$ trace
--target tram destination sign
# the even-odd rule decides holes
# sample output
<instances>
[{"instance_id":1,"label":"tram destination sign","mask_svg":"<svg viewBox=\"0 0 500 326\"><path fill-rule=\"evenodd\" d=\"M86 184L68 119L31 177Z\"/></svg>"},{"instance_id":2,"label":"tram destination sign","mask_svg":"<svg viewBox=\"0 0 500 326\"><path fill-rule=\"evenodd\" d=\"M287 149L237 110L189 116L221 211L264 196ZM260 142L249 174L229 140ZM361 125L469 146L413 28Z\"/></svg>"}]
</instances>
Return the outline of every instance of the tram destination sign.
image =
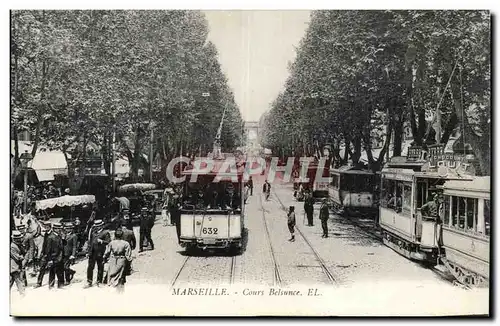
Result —
<instances>
[{"instance_id":1,"label":"tram destination sign","mask_svg":"<svg viewBox=\"0 0 500 326\"><path fill-rule=\"evenodd\" d=\"M387 168L382 171L382 173L384 177L385 178L393 180L402 181L412 182L414 173L412 170L395 168Z\"/></svg>"},{"instance_id":2,"label":"tram destination sign","mask_svg":"<svg viewBox=\"0 0 500 326\"><path fill-rule=\"evenodd\" d=\"M440 169L445 168L449 170L460 172L460 171L474 174L474 169L473 164L474 156L461 153L444 153L444 145L437 146L429 147L429 152L428 165L425 167L430 170L436 170Z\"/></svg>"}]
</instances>

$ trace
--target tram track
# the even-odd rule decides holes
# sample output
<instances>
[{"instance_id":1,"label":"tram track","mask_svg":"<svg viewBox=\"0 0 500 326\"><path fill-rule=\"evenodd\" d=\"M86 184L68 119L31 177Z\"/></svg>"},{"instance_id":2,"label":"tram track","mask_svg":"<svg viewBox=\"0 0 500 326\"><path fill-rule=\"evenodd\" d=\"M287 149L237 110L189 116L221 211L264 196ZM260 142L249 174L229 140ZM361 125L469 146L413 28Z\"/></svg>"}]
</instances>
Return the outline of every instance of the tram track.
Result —
<instances>
[{"instance_id":1,"label":"tram track","mask_svg":"<svg viewBox=\"0 0 500 326\"><path fill-rule=\"evenodd\" d=\"M270 249L272 261L273 263L273 282L274 286L280 287L282 285L282 281L281 274L272 243L268 225L265 216L265 211L261 196L259 196L259 201L261 208L262 213L262 217L266 233L266 237L268 241Z\"/></svg>"},{"instance_id":2,"label":"tram track","mask_svg":"<svg viewBox=\"0 0 500 326\"><path fill-rule=\"evenodd\" d=\"M172 288L177 285L179 284L179 280L181 279L181 276L186 269L187 271L188 261L192 261L196 258L202 258L206 259L211 257L210 256L206 257L185 256L185 257L171 282L170 287ZM229 271L229 279L228 283L231 285L234 284L235 280L236 262L236 256L230 256L231 260L229 266L230 266ZM220 256L215 256L218 257Z\"/></svg>"},{"instance_id":3,"label":"tram track","mask_svg":"<svg viewBox=\"0 0 500 326\"><path fill-rule=\"evenodd\" d=\"M383 236L376 232L377 225L373 228L358 222L355 218L348 217L345 218L349 221L349 223L364 233L368 237L378 242L383 245ZM431 271L441 279L452 284L456 286L463 286L463 285L451 277L447 273L442 270L438 268L438 265L434 266L427 266L417 263L419 262L414 262L423 268ZM274 192L277 199L282 207L283 210L286 211L286 209L278 195ZM335 214L339 217L341 215Z\"/></svg>"},{"instance_id":4,"label":"tram track","mask_svg":"<svg viewBox=\"0 0 500 326\"><path fill-rule=\"evenodd\" d=\"M334 285L338 284L337 278L335 276L328 268L325 262L321 257L319 254L309 241L297 224L295 227L298 232L308 246L310 248L319 264L323 272L328 279L331 284ZM274 190L274 194L277 200L280 205L282 210L286 213L288 213L286 207L281 200L277 193Z\"/></svg>"}]
</instances>

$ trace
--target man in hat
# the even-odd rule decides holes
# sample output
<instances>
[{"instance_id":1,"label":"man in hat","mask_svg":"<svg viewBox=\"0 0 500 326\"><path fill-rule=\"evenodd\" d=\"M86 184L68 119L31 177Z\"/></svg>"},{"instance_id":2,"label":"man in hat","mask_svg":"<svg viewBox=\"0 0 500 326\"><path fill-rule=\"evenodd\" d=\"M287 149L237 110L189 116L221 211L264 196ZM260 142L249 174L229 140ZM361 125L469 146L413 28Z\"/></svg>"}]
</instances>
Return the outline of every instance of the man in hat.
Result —
<instances>
[{"instance_id":1,"label":"man in hat","mask_svg":"<svg viewBox=\"0 0 500 326\"><path fill-rule=\"evenodd\" d=\"M16 230L13 230L11 238L12 240L10 246L10 290L15 282L19 292L23 296L25 292L25 282L23 278L24 270L26 263L26 254L24 249L22 245L23 237L22 233Z\"/></svg>"},{"instance_id":2,"label":"man in hat","mask_svg":"<svg viewBox=\"0 0 500 326\"><path fill-rule=\"evenodd\" d=\"M304 202L304 210L306 214L308 222L308 226L314 226L313 220L314 208L314 200L312 194L309 192L307 192L306 195Z\"/></svg>"},{"instance_id":3,"label":"man in hat","mask_svg":"<svg viewBox=\"0 0 500 326\"><path fill-rule=\"evenodd\" d=\"M148 246L151 245L151 250L154 250L154 245L153 241L151 237L151 231L154 224L154 219L150 215L147 207L143 207L141 211L140 230L140 234L139 253L144 251L143 250L144 242L146 241Z\"/></svg>"},{"instance_id":4,"label":"man in hat","mask_svg":"<svg viewBox=\"0 0 500 326\"><path fill-rule=\"evenodd\" d=\"M64 285L69 285L74 276L75 272L74 270L70 268L75 262L76 255L77 251L78 240L77 236L74 232L74 223L67 223L64 227L65 231L64 240L63 261L64 275Z\"/></svg>"},{"instance_id":5,"label":"man in hat","mask_svg":"<svg viewBox=\"0 0 500 326\"><path fill-rule=\"evenodd\" d=\"M328 238L328 224L327 224L329 217L329 210L327 200L323 200L322 204L320 208L320 215L319 217L321 221L321 225L323 230L323 234L322 237L324 238Z\"/></svg>"},{"instance_id":6,"label":"man in hat","mask_svg":"<svg viewBox=\"0 0 500 326\"><path fill-rule=\"evenodd\" d=\"M36 287L41 287L46 269L49 269L49 289L53 288L55 284L55 278L57 274L58 287L61 288L64 282L63 275L63 263L62 265L63 249L62 238L54 231L51 223L46 221L45 226L46 230L42 249L41 264ZM60 223L54 223L55 228L59 228Z\"/></svg>"},{"instance_id":7,"label":"man in hat","mask_svg":"<svg viewBox=\"0 0 500 326\"><path fill-rule=\"evenodd\" d=\"M26 267L31 263L34 261L35 251L35 244L34 239L32 234L28 232L26 232L27 230L26 225L20 225L17 227L18 231L23 235L22 241L22 245L24 250L25 250L26 256L26 263L25 267ZM24 285L27 286L27 281L26 272L27 271L23 270L23 275Z\"/></svg>"},{"instance_id":8,"label":"man in hat","mask_svg":"<svg viewBox=\"0 0 500 326\"><path fill-rule=\"evenodd\" d=\"M438 193L435 192L429 201L421 207L421 212L422 216L430 217L435 219L437 220L439 216L439 206L440 202L439 201L439 197Z\"/></svg>"},{"instance_id":9,"label":"man in hat","mask_svg":"<svg viewBox=\"0 0 500 326\"><path fill-rule=\"evenodd\" d=\"M123 225L119 228L123 231L123 234L122 239L127 242L128 242L130 246L132 251L135 250L136 246L136 239L134 231L127 228L127 227ZM132 261L128 261L127 264L125 272L126 272L126 275L130 275L133 269L132 268Z\"/></svg>"},{"instance_id":10,"label":"man in hat","mask_svg":"<svg viewBox=\"0 0 500 326\"><path fill-rule=\"evenodd\" d=\"M268 200L270 195L271 187L270 182L269 184L268 180L265 180L265 182L263 186L263 192L265 195L265 199Z\"/></svg>"},{"instance_id":11,"label":"man in hat","mask_svg":"<svg viewBox=\"0 0 500 326\"><path fill-rule=\"evenodd\" d=\"M111 237L108 231L104 229L104 222L101 220L95 220L93 225L90 230L89 234L88 243L88 254L87 283L85 288L91 287L93 283L93 274L96 263L97 265L97 284L99 287L102 283L104 274L104 255L106 247L109 243L111 241Z\"/></svg>"},{"instance_id":12,"label":"man in hat","mask_svg":"<svg viewBox=\"0 0 500 326\"><path fill-rule=\"evenodd\" d=\"M133 231L133 227L131 218L130 217L129 211L128 209L124 209L122 213L123 214L122 221L122 226L126 228L131 231Z\"/></svg>"}]
</instances>

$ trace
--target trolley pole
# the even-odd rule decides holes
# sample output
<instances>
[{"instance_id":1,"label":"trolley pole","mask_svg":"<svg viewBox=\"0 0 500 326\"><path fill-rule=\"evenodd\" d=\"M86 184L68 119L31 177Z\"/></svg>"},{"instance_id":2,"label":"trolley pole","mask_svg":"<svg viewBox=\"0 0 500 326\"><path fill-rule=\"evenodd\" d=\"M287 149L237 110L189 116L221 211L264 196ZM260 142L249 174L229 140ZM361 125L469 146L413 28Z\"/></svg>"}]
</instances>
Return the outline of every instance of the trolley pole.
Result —
<instances>
[{"instance_id":1,"label":"trolley pole","mask_svg":"<svg viewBox=\"0 0 500 326\"><path fill-rule=\"evenodd\" d=\"M150 126L151 130L150 131L150 140L149 159L149 172L150 180L152 183L153 179L153 150L154 132L154 127L152 123Z\"/></svg>"},{"instance_id":2,"label":"trolley pole","mask_svg":"<svg viewBox=\"0 0 500 326\"><path fill-rule=\"evenodd\" d=\"M116 163L115 144L115 140L116 134L115 136L115 132L113 129L112 138L112 142L111 146L112 154L112 164L111 168L112 174L112 191L114 194L116 187L116 182L115 178L116 172Z\"/></svg>"}]
</instances>

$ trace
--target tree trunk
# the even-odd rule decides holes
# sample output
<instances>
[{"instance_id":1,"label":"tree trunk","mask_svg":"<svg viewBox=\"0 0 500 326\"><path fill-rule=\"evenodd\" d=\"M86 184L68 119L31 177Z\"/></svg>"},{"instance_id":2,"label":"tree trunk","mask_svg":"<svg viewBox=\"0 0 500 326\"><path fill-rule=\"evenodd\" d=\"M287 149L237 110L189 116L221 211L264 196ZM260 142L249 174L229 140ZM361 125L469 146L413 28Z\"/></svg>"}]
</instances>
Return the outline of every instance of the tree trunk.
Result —
<instances>
[{"instance_id":1,"label":"tree trunk","mask_svg":"<svg viewBox=\"0 0 500 326\"><path fill-rule=\"evenodd\" d=\"M445 144L448 142L450 137L458 122L458 120L457 115L453 112L450 116L447 123L446 124L441 137L440 142L441 144Z\"/></svg>"},{"instance_id":2,"label":"tree trunk","mask_svg":"<svg viewBox=\"0 0 500 326\"><path fill-rule=\"evenodd\" d=\"M109 132L106 132L104 136L102 149L103 161L105 172L107 175L111 175L111 171L112 157L110 160L112 146L111 141L112 143L112 137L111 137Z\"/></svg>"},{"instance_id":3,"label":"tree trunk","mask_svg":"<svg viewBox=\"0 0 500 326\"><path fill-rule=\"evenodd\" d=\"M395 109L393 122L394 140L393 156L401 156L402 152L403 132L403 113L401 108L400 107L396 107Z\"/></svg>"},{"instance_id":4,"label":"tree trunk","mask_svg":"<svg viewBox=\"0 0 500 326\"><path fill-rule=\"evenodd\" d=\"M361 139L359 136L355 136L353 142L353 147L354 151L351 156L351 157L353 164L353 165L358 164L361 156L361 150L362 152L361 143Z\"/></svg>"},{"instance_id":5,"label":"tree trunk","mask_svg":"<svg viewBox=\"0 0 500 326\"><path fill-rule=\"evenodd\" d=\"M132 169L131 173L134 178L138 178L138 173L140 162L141 153L140 140L140 128L138 125L136 128L134 143L134 148L132 165Z\"/></svg>"},{"instance_id":6,"label":"tree trunk","mask_svg":"<svg viewBox=\"0 0 500 326\"><path fill-rule=\"evenodd\" d=\"M42 63L42 77L40 93L40 102L38 106L37 117L37 123L35 131L33 148L32 149L32 156L35 157L38 147L40 135L40 130L42 126L43 121L42 119L42 115L45 111L47 107L45 103L46 91L45 93L47 74L48 76L48 63L44 60Z\"/></svg>"},{"instance_id":7,"label":"tree trunk","mask_svg":"<svg viewBox=\"0 0 500 326\"><path fill-rule=\"evenodd\" d=\"M484 130L482 137L478 136L470 125L467 117L465 114L461 99L461 92L459 80L459 74L450 82L450 90L454 106L455 113L459 122L463 122L465 130L463 132L462 136L464 147L467 142L471 146L474 153L479 162L480 170L478 174L483 175L491 175L491 152L489 144L489 140L490 136L488 130Z\"/></svg>"}]
</instances>

